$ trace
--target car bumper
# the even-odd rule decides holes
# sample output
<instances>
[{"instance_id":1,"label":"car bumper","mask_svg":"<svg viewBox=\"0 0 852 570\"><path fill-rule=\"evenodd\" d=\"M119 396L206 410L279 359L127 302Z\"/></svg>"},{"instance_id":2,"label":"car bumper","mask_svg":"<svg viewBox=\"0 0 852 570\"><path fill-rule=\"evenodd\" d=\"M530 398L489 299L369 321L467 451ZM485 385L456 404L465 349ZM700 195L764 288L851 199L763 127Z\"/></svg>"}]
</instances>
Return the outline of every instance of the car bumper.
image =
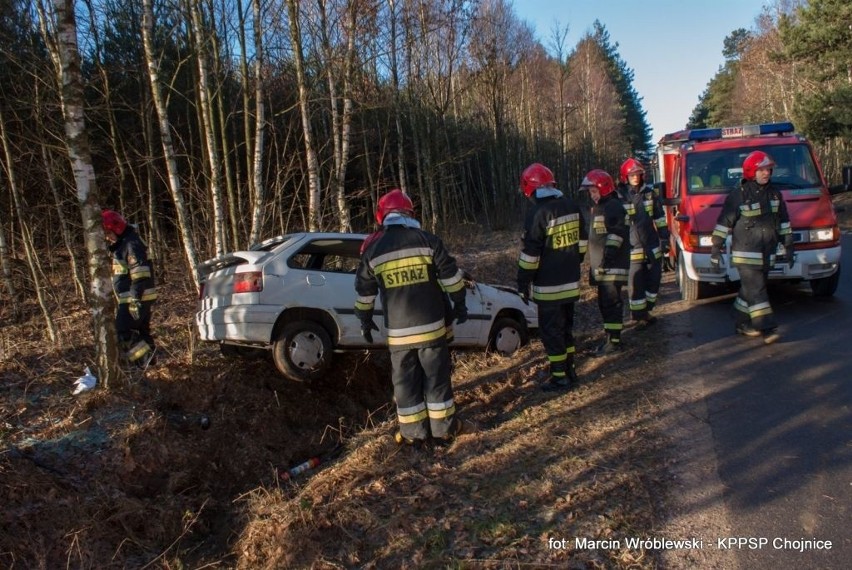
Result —
<instances>
[{"instance_id":1,"label":"car bumper","mask_svg":"<svg viewBox=\"0 0 852 570\"><path fill-rule=\"evenodd\" d=\"M839 267L841 247L834 247L815 250L800 250L795 253L795 264L790 268L786 262L776 264L769 274L769 280L785 280L789 281L818 279L828 277L835 273ZM736 268L729 265L721 272L714 272L711 267L709 254L693 253L683 251L687 273L690 278L697 281L723 283L733 281L739 281L740 277ZM729 262L730 256L725 254L725 262Z\"/></svg>"},{"instance_id":2,"label":"car bumper","mask_svg":"<svg viewBox=\"0 0 852 570\"><path fill-rule=\"evenodd\" d=\"M202 341L226 341L261 343L270 343L274 325L282 309L280 305L233 305L235 306L218 307L200 310L195 315L196 326Z\"/></svg>"}]
</instances>

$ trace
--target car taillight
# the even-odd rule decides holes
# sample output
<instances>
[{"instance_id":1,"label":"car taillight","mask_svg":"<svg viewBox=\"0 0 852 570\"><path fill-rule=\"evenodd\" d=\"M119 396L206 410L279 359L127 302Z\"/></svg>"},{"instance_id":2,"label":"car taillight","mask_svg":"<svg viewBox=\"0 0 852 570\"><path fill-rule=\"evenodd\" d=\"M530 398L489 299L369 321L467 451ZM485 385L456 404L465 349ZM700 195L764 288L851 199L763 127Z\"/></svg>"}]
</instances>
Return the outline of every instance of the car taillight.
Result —
<instances>
[{"instance_id":1,"label":"car taillight","mask_svg":"<svg viewBox=\"0 0 852 570\"><path fill-rule=\"evenodd\" d=\"M234 293L261 292L263 288L262 272L258 271L252 272L238 273L234 275L235 279L233 287Z\"/></svg>"}]
</instances>

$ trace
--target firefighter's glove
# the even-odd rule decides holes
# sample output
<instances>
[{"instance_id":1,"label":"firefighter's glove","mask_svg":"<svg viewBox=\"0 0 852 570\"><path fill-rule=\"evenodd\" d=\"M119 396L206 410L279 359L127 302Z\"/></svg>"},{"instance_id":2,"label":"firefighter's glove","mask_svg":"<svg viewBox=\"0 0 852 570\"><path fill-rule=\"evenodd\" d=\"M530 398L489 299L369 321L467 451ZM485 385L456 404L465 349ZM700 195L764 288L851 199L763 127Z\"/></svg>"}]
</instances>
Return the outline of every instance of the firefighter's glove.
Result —
<instances>
[{"instance_id":1,"label":"firefighter's glove","mask_svg":"<svg viewBox=\"0 0 852 570\"><path fill-rule=\"evenodd\" d=\"M139 299L134 298L129 301L128 305L128 309L131 317L135 320L139 320L141 315L142 303Z\"/></svg>"},{"instance_id":2,"label":"firefighter's glove","mask_svg":"<svg viewBox=\"0 0 852 570\"><path fill-rule=\"evenodd\" d=\"M721 254L718 250L713 250L710 256L710 260L711 266L714 270L720 270L723 266L723 262Z\"/></svg>"},{"instance_id":3,"label":"firefighter's glove","mask_svg":"<svg viewBox=\"0 0 852 570\"><path fill-rule=\"evenodd\" d=\"M378 331L379 327L375 324L372 318L366 318L361 321L361 332L362 336L369 344L373 344L374 341L372 335L372 330Z\"/></svg>"},{"instance_id":4,"label":"firefighter's glove","mask_svg":"<svg viewBox=\"0 0 852 570\"><path fill-rule=\"evenodd\" d=\"M453 310L455 322L457 324L462 324L468 320L468 311L466 305L463 303L456 303Z\"/></svg>"}]
</instances>

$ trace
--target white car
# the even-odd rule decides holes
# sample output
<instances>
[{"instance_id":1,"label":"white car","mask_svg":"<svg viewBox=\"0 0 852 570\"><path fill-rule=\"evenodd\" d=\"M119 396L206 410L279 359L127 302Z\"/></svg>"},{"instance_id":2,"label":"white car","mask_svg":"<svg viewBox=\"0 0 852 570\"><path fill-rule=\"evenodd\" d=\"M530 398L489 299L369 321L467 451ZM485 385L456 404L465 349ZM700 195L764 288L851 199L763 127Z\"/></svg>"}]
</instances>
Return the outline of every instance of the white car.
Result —
<instances>
[{"instance_id":1,"label":"white car","mask_svg":"<svg viewBox=\"0 0 852 570\"><path fill-rule=\"evenodd\" d=\"M376 300L375 321L380 330L373 333L374 343L369 345L362 337L360 323L354 313L355 298L354 279L364 234L302 232L279 236L265 241L248 250L230 253L205 261L198 266L201 288L195 321L201 340L220 343L223 354L238 354L242 351L271 350L276 367L287 378L297 381L308 381L322 376L331 364L333 352L348 349L386 349L386 337L380 298ZM535 304L525 305L514 288L482 284L466 278L468 321L455 325L452 346L490 348L509 355L528 342L530 330L539 327Z\"/></svg>"}]
</instances>

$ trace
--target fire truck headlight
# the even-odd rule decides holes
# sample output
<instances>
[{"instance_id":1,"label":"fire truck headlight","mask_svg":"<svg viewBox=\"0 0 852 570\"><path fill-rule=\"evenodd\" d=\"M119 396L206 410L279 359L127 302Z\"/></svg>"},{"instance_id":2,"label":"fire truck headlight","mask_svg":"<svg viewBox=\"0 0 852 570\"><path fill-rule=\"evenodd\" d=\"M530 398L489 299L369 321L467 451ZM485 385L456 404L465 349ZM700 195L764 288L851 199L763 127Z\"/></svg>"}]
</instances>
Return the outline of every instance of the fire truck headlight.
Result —
<instances>
[{"instance_id":1,"label":"fire truck headlight","mask_svg":"<svg viewBox=\"0 0 852 570\"><path fill-rule=\"evenodd\" d=\"M835 240L833 228L822 228L818 229L809 230L808 235L810 242L829 241L833 241Z\"/></svg>"}]
</instances>

